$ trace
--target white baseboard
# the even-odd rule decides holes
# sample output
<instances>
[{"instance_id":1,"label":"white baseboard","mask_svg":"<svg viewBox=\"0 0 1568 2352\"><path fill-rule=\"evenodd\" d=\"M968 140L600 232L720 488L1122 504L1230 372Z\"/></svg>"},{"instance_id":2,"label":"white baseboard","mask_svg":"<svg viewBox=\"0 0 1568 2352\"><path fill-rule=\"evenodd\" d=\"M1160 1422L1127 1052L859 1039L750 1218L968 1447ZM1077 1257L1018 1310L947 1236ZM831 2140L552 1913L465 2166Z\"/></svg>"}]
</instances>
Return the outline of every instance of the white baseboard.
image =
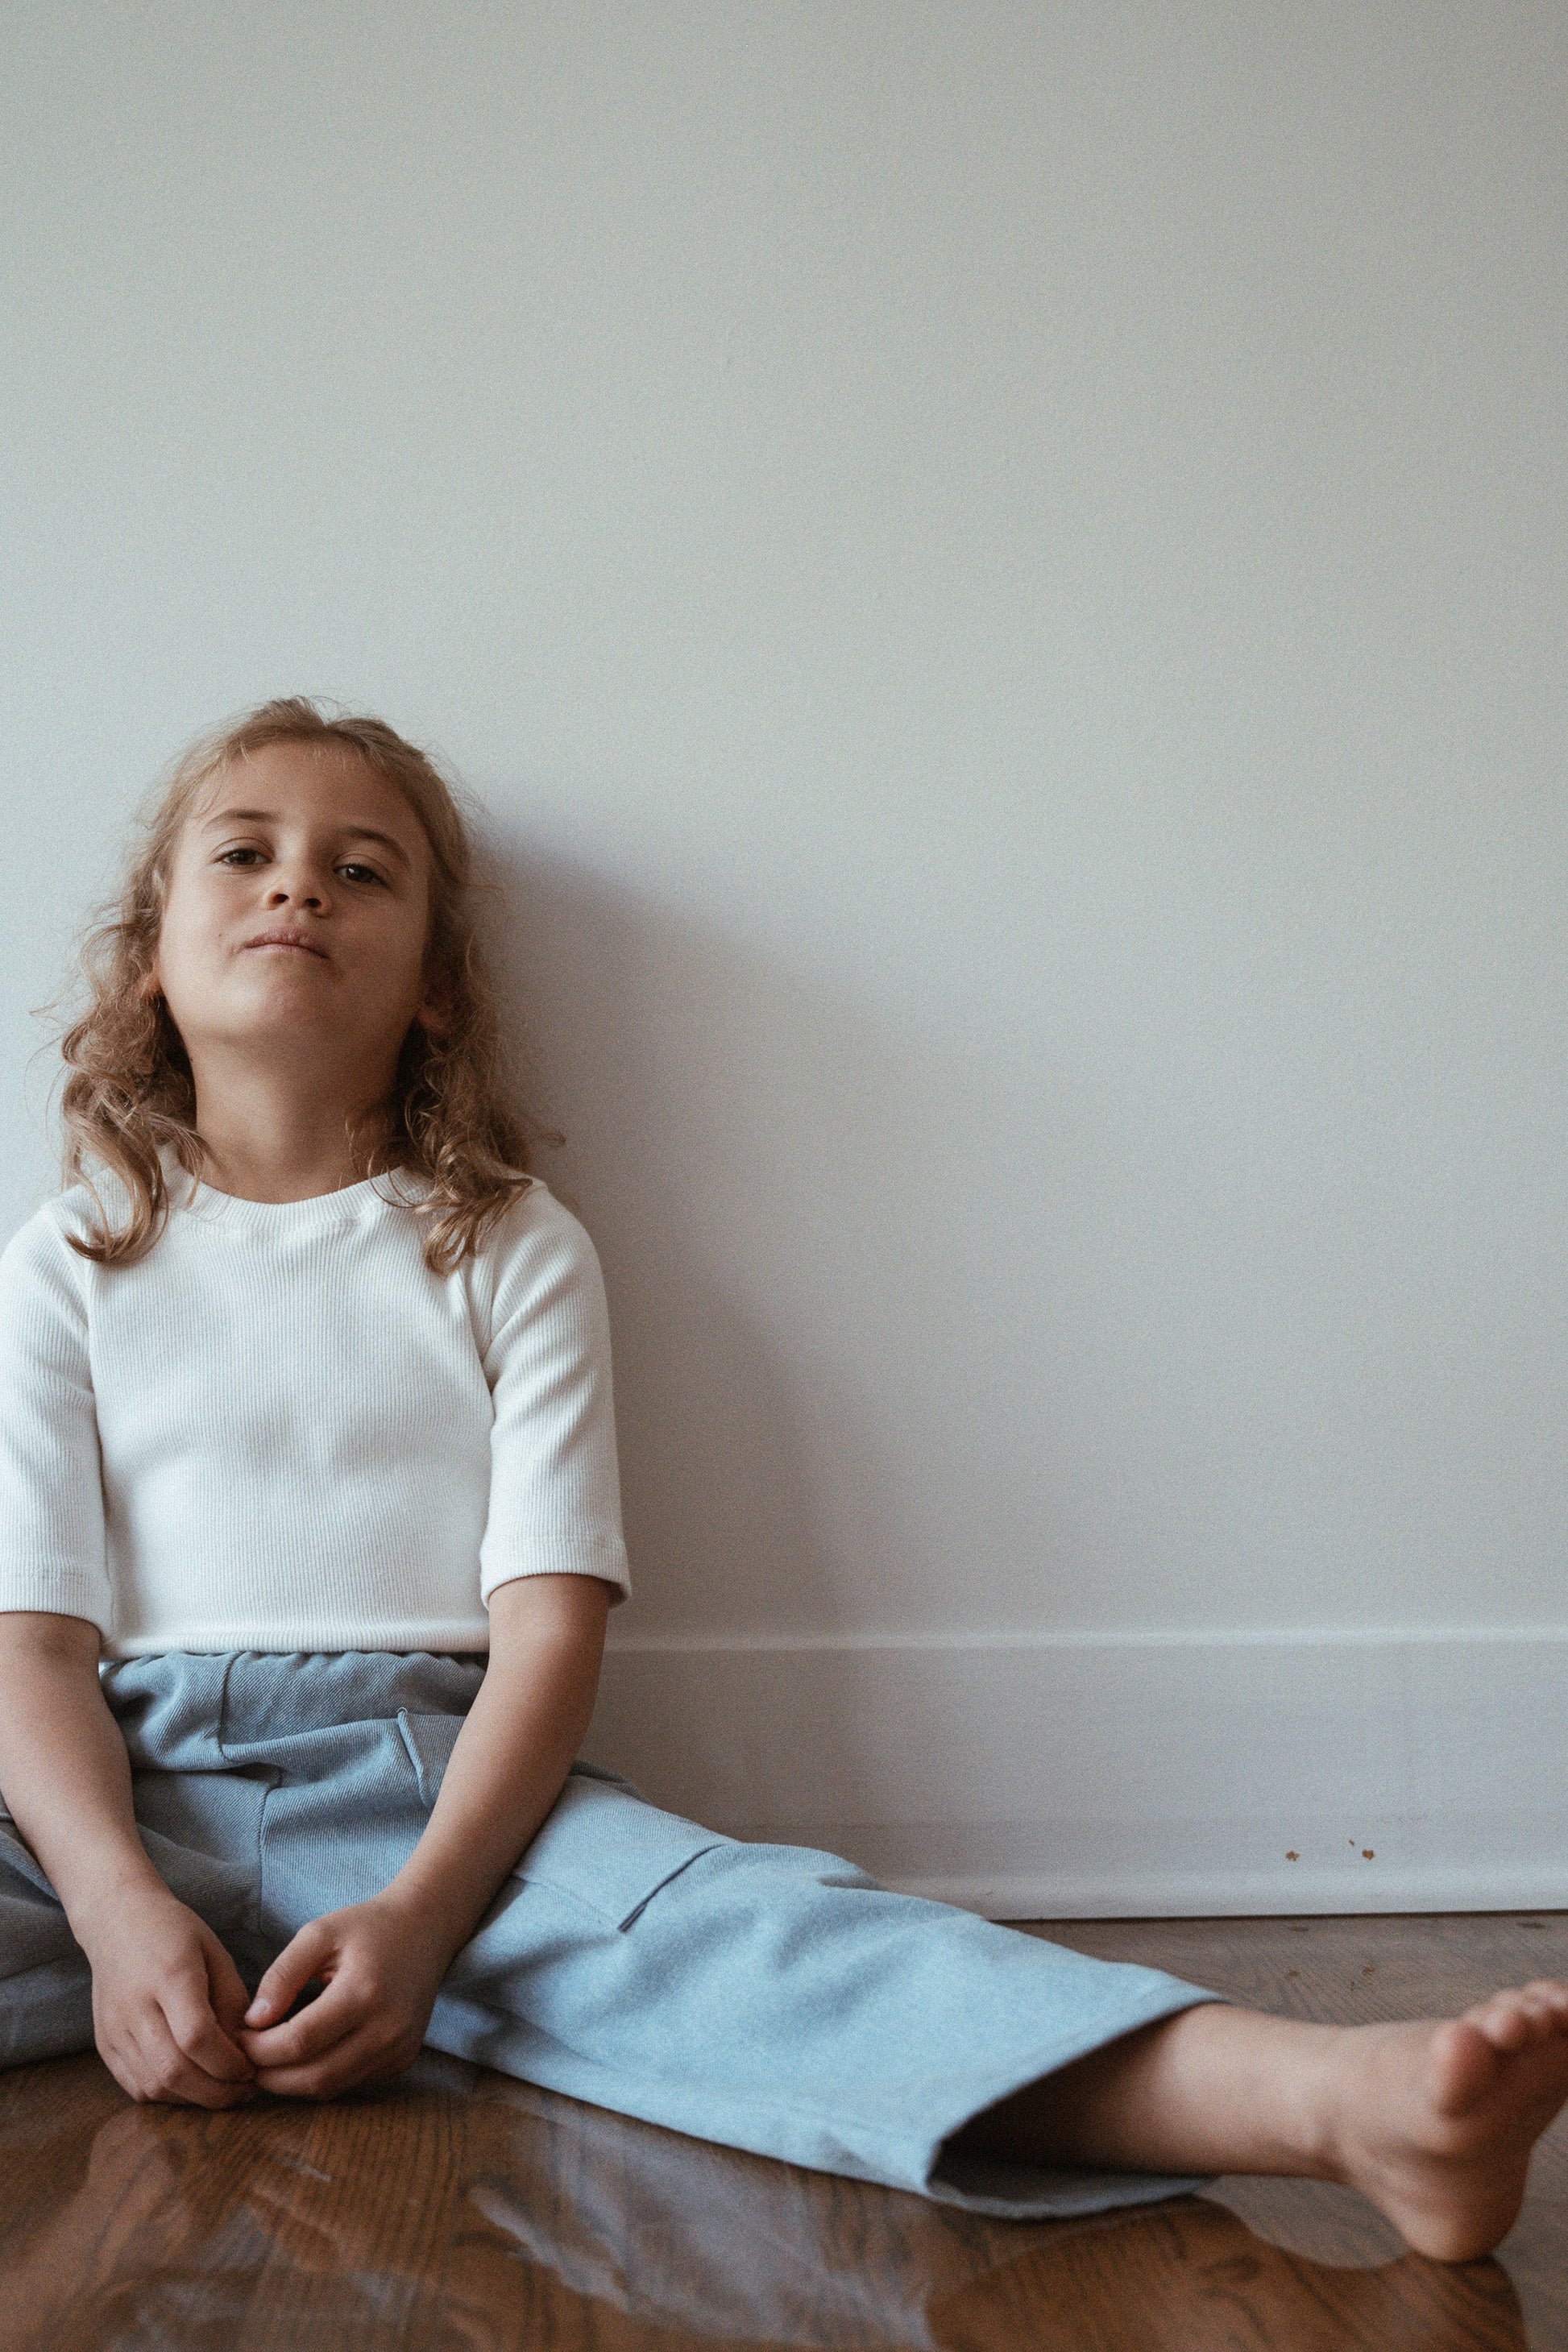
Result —
<instances>
[{"instance_id":1,"label":"white baseboard","mask_svg":"<svg viewBox=\"0 0 1568 2352\"><path fill-rule=\"evenodd\" d=\"M1002 1917L1043 1918L1568 1908L1568 1626L1542 1628L951 1637L626 1641L610 1654L587 1754L634 1779L654 1801L737 1835L822 1846L863 1865L885 1884Z\"/></svg>"}]
</instances>

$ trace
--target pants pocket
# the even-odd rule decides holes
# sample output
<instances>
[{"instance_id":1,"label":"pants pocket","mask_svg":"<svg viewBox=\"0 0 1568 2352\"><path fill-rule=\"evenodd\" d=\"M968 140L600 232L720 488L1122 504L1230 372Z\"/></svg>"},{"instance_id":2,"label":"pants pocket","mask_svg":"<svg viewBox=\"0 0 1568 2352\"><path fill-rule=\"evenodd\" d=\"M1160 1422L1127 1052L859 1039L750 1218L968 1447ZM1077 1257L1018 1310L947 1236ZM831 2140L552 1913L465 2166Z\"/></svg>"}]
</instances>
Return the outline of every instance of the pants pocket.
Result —
<instances>
[{"instance_id":1,"label":"pants pocket","mask_svg":"<svg viewBox=\"0 0 1568 2352\"><path fill-rule=\"evenodd\" d=\"M629 1928L648 1901L700 1854L735 1841L653 1806L623 1785L574 1769L550 1815L515 1868L516 1877L568 1895L620 1931Z\"/></svg>"},{"instance_id":2,"label":"pants pocket","mask_svg":"<svg viewBox=\"0 0 1568 2352\"><path fill-rule=\"evenodd\" d=\"M733 1840L649 1804L627 1784L590 1766L574 1765L556 1803L513 1870L514 1877L569 1895L619 1929L628 1928L648 1900L700 1854ZM416 1773L421 1800L432 1807L465 1717L404 1711L397 1716L398 1729Z\"/></svg>"},{"instance_id":3,"label":"pants pocket","mask_svg":"<svg viewBox=\"0 0 1568 2352\"><path fill-rule=\"evenodd\" d=\"M454 1746L466 1720L466 1716L416 1713L402 1709L396 1717L397 1727L416 1774L420 1798L426 1807L433 1807Z\"/></svg>"}]
</instances>

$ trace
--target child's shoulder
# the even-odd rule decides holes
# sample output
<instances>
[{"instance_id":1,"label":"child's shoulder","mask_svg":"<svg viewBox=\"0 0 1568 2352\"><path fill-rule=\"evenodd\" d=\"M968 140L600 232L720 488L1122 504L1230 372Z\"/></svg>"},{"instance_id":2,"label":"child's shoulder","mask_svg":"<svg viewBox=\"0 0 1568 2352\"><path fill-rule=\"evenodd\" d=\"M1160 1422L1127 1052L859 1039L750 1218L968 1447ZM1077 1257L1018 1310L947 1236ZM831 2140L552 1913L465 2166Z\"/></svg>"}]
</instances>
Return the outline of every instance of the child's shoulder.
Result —
<instances>
[{"instance_id":1,"label":"child's shoulder","mask_svg":"<svg viewBox=\"0 0 1568 2352\"><path fill-rule=\"evenodd\" d=\"M581 1219L536 1175L531 1178L487 1232L475 1255L498 1275L523 1262L552 1258L597 1262L594 1244Z\"/></svg>"},{"instance_id":2,"label":"child's shoulder","mask_svg":"<svg viewBox=\"0 0 1568 2352\"><path fill-rule=\"evenodd\" d=\"M47 1199L16 1230L0 1255L0 1266L7 1267L12 1276L44 1276L51 1268L68 1270L78 1289L108 1273L120 1274L128 1269L122 1263L109 1268L71 1245L73 1242L96 1244L104 1234L120 1231L137 1219L145 1203L113 1167L95 1160L89 1171ZM167 1193L164 1213L156 1220L150 1247L129 1265L157 1267L152 1279L160 1279L170 1261L157 1244L184 1202L192 1184L172 1150L165 1147L160 1153Z\"/></svg>"},{"instance_id":3,"label":"child's shoulder","mask_svg":"<svg viewBox=\"0 0 1568 2352\"><path fill-rule=\"evenodd\" d=\"M106 1213L111 1218L123 1212L123 1187L107 1174L99 1177L96 1188L79 1181L45 1200L12 1235L2 1255L32 1262L57 1257L62 1253L75 1259L77 1253L68 1249L68 1235L86 1238Z\"/></svg>"},{"instance_id":4,"label":"child's shoulder","mask_svg":"<svg viewBox=\"0 0 1568 2352\"><path fill-rule=\"evenodd\" d=\"M479 1307L481 1327L491 1332L574 1301L569 1312L604 1313L604 1282L595 1246L579 1216L536 1177L521 1190L488 1231L468 1263L471 1289Z\"/></svg>"},{"instance_id":5,"label":"child's shoulder","mask_svg":"<svg viewBox=\"0 0 1568 2352\"><path fill-rule=\"evenodd\" d=\"M67 1291L79 1297L89 1262L70 1245L70 1237L88 1239L106 1212L112 1217L119 1206L114 1185L104 1180L97 1192L81 1181L46 1200L14 1233L0 1253L0 1281L9 1292L21 1289Z\"/></svg>"}]
</instances>

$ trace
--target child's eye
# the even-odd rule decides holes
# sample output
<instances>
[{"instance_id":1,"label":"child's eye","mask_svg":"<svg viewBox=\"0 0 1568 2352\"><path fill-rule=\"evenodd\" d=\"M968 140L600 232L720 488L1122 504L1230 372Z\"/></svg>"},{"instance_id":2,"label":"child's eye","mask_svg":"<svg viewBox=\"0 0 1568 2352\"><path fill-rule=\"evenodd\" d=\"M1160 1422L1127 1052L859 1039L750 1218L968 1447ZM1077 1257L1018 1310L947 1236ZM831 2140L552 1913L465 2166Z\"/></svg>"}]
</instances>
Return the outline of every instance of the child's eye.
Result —
<instances>
[{"instance_id":1,"label":"child's eye","mask_svg":"<svg viewBox=\"0 0 1568 2352\"><path fill-rule=\"evenodd\" d=\"M244 870L254 862L264 862L267 853L253 845L239 845L217 854L214 862L235 870ZM344 861L335 869L346 878L355 882L368 882L386 887L384 878L379 872L360 861Z\"/></svg>"}]
</instances>

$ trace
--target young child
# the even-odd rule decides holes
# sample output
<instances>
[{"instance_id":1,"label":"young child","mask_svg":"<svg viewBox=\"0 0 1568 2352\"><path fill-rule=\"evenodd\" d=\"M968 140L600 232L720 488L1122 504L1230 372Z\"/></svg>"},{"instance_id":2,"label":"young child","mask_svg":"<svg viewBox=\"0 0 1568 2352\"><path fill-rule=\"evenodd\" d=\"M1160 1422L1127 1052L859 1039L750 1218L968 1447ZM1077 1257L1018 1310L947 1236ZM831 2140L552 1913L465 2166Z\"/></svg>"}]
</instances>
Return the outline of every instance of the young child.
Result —
<instances>
[{"instance_id":1,"label":"young child","mask_svg":"<svg viewBox=\"0 0 1568 2352\"><path fill-rule=\"evenodd\" d=\"M676 2130L1006 2215L1063 2215L1157 2199L1215 2171L1297 2173L1356 2184L1427 2254L1465 2260L1496 2244L1519 2210L1531 2146L1568 2095L1568 1987L1500 1992L1458 2021L1341 2030L1251 2014L1152 1969L1096 1962L945 1906L889 1893L832 1855L730 1840L663 1812L574 1755L590 1719L608 1607L625 1594L604 1296L587 1235L526 1167L526 1136L500 1097L494 1019L469 916L468 849L455 800L429 761L383 723L285 700L201 741L176 767L112 919L89 942L89 1007L65 1036L68 1187L16 1235L0 1265L0 2055L13 2064L93 2044L131 2097L224 2108L263 2092L324 2099L405 2068L424 2043Z\"/></svg>"}]
</instances>

